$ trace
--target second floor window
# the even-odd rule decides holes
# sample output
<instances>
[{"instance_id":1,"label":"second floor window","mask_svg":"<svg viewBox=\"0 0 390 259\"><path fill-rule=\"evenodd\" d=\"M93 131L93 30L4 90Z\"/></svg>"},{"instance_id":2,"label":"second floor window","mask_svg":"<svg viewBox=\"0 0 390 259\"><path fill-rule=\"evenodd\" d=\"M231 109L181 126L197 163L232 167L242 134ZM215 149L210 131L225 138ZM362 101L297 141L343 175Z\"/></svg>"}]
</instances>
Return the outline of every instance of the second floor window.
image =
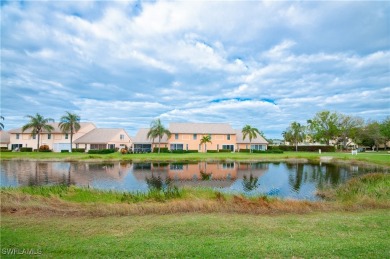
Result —
<instances>
[{"instance_id":1,"label":"second floor window","mask_svg":"<svg viewBox=\"0 0 390 259\"><path fill-rule=\"evenodd\" d=\"M69 134L66 133L65 135L65 139L68 139L69 138Z\"/></svg>"},{"instance_id":2,"label":"second floor window","mask_svg":"<svg viewBox=\"0 0 390 259\"><path fill-rule=\"evenodd\" d=\"M48 137L48 139L51 139L51 134L49 132Z\"/></svg>"},{"instance_id":3,"label":"second floor window","mask_svg":"<svg viewBox=\"0 0 390 259\"><path fill-rule=\"evenodd\" d=\"M32 137L32 139L36 139L36 134L33 134Z\"/></svg>"},{"instance_id":4,"label":"second floor window","mask_svg":"<svg viewBox=\"0 0 390 259\"><path fill-rule=\"evenodd\" d=\"M120 140L124 140L124 135L122 133L120 136Z\"/></svg>"},{"instance_id":5,"label":"second floor window","mask_svg":"<svg viewBox=\"0 0 390 259\"><path fill-rule=\"evenodd\" d=\"M197 134L193 134L193 140L196 140L197 138Z\"/></svg>"},{"instance_id":6,"label":"second floor window","mask_svg":"<svg viewBox=\"0 0 390 259\"><path fill-rule=\"evenodd\" d=\"M175 138L176 140L179 139L179 134L175 134Z\"/></svg>"},{"instance_id":7,"label":"second floor window","mask_svg":"<svg viewBox=\"0 0 390 259\"><path fill-rule=\"evenodd\" d=\"M20 134L16 134L16 139L19 139L20 138Z\"/></svg>"},{"instance_id":8,"label":"second floor window","mask_svg":"<svg viewBox=\"0 0 390 259\"><path fill-rule=\"evenodd\" d=\"M227 135L227 140L230 140L230 134Z\"/></svg>"}]
</instances>

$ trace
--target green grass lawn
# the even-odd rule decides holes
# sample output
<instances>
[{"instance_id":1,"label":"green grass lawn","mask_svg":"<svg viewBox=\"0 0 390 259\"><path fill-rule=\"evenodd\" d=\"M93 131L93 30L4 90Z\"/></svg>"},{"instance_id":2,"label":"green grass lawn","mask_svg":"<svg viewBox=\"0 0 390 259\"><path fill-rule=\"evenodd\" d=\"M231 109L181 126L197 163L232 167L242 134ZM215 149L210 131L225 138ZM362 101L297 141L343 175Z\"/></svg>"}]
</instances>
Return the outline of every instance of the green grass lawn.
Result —
<instances>
[{"instance_id":1,"label":"green grass lawn","mask_svg":"<svg viewBox=\"0 0 390 259\"><path fill-rule=\"evenodd\" d=\"M4 215L1 219L1 236L2 258L7 258L6 249L14 248L20 251L26 249L40 252L44 258L55 258L59 257L78 258L92 257L97 258L161 257L166 258L176 257L205 258L216 257L221 258L287 258L297 257L303 258L390 258L390 214L388 210L373 210L364 212L335 212L300 215L262 216L235 214L181 214L114 217L79 217Z\"/></svg>"},{"instance_id":2,"label":"green grass lawn","mask_svg":"<svg viewBox=\"0 0 390 259\"><path fill-rule=\"evenodd\" d=\"M386 152L370 152L360 153L357 155L352 155L349 153L343 153L333 152L318 154L319 153L301 152L286 152L282 154L260 154L238 153L201 153L179 154L170 154L164 153L158 154L154 153L146 154L131 154L123 155L119 153L99 155L95 154L75 153L49 153L27 152L4 152L0 154L2 160L11 159L53 160L68 161L100 161L115 160L139 162L146 161L195 161L218 160L230 160L243 161L247 160L256 161L270 161L292 159L305 159L317 161L323 156L332 157L339 160L345 160L353 162L357 161L370 163L374 163L380 165L390 166L390 155Z\"/></svg>"}]
</instances>

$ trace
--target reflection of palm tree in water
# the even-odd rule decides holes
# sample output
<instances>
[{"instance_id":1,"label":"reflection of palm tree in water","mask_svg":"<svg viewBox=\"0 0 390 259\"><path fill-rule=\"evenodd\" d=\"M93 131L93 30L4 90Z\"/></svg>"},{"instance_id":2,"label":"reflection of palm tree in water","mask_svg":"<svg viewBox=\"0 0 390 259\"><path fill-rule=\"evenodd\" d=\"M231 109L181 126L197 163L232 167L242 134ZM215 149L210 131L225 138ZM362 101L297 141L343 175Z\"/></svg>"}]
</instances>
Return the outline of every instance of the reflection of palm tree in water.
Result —
<instances>
[{"instance_id":1,"label":"reflection of palm tree in water","mask_svg":"<svg viewBox=\"0 0 390 259\"><path fill-rule=\"evenodd\" d=\"M258 182L258 177L254 177L251 173L249 177L249 178L245 175L243 176L243 180L242 182L244 190L245 191L250 191L254 190L259 187L260 184Z\"/></svg>"},{"instance_id":2,"label":"reflection of palm tree in water","mask_svg":"<svg viewBox=\"0 0 390 259\"><path fill-rule=\"evenodd\" d=\"M289 179L290 185L294 191L299 192L303 179L303 173L304 165L302 164L296 164L296 166L295 179L291 173Z\"/></svg>"}]
</instances>

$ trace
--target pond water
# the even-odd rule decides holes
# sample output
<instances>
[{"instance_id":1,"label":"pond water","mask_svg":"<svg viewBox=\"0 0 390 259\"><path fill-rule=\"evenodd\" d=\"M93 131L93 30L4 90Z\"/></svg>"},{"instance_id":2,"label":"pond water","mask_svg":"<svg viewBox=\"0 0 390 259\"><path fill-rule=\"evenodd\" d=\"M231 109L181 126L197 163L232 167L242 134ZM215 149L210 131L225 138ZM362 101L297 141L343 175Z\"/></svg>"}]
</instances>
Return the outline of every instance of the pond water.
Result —
<instances>
[{"instance_id":1,"label":"pond water","mask_svg":"<svg viewBox=\"0 0 390 259\"><path fill-rule=\"evenodd\" d=\"M179 187L204 187L213 188L223 192L251 195L265 195L291 199L316 200L320 199L316 194L317 190L326 187L335 187L358 175L375 172L386 172L382 169L374 167L364 167L353 165L298 163L270 162L246 163L237 162L217 163L202 162L190 163L126 163L121 162L103 163L68 162L41 162L19 161L1 161L1 186L53 185L58 184L74 185L106 190L113 190L135 192L146 192L151 188L167 184Z\"/></svg>"}]
</instances>

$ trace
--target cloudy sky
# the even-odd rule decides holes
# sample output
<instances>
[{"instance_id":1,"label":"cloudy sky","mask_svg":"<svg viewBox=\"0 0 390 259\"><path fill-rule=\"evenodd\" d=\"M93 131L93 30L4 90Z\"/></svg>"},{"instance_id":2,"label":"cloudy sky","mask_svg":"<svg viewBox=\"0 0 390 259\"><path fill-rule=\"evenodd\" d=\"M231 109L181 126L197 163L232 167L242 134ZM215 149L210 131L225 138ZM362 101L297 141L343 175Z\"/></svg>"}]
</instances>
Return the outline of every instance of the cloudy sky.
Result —
<instances>
[{"instance_id":1,"label":"cloudy sky","mask_svg":"<svg viewBox=\"0 0 390 259\"><path fill-rule=\"evenodd\" d=\"M27 122L25 116L37 113L58 120L65 111L75 112L81 116L82 121L92 121L99 127L123 127L133 136L139 127L148 127L153 119L159 117L167 125L171 122L229 122L237 129L249 124L263 130L267 138L280 138L283 131L293 120L304 123L320 110L330 110L380 121L390 114L390 2L368 1L287 1L187 1L183 2L153 1L1 1L1 111L6 129L19 127Z\"/></svg>"}]
</instances>

